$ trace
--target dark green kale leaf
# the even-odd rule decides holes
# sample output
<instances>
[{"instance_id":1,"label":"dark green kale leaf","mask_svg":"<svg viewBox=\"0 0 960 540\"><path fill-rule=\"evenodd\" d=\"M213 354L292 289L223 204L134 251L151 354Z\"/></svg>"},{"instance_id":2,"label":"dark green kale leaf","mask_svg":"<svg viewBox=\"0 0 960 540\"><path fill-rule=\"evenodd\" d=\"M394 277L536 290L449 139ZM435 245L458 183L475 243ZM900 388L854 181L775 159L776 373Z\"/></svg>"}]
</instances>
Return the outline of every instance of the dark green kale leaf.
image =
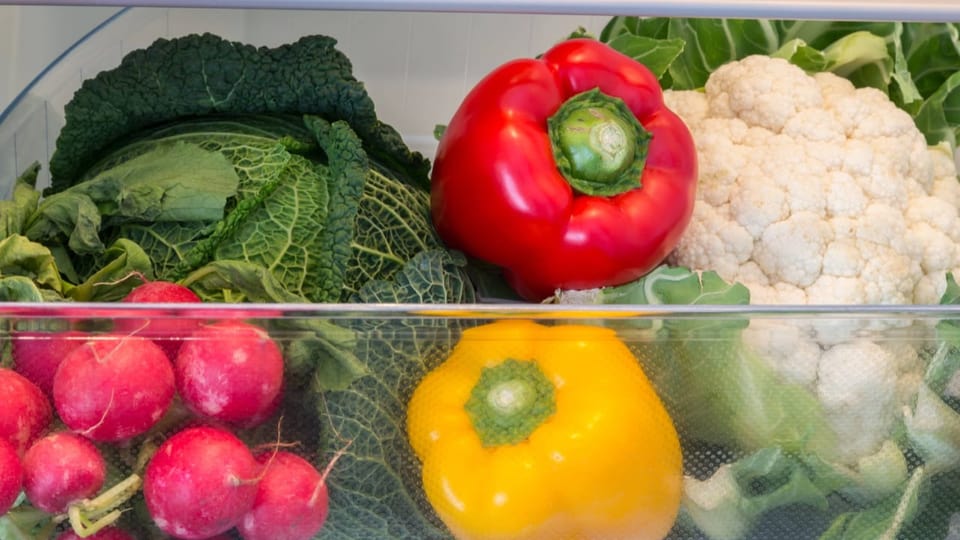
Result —
<instances>
[{"instance_id":1,"label":"dark green kale leaf","mask_svg":"<svg viewBox=\"0 0 960 540\"><path fill-rule=\"evenodd\" d=\"M345 120L359 136L369 154L391 169L405 182L424 185L429 163L420 154L409 151L396 130L378 120L373 102L360 82L353 77L350 60L337 49L334 38L317 35L304 37L295 42L274 48L260 47L229 41L211 34L193 34L175 39L159 39L147 48L128 53L116 69L105 71L86 81L65 108L65 125L59 136L50 164L53 191L60 191L71 185L107 151L138 131L185 118L202 116L260 114L315 114L330 121Z\"/></svg>"}]
</instances>

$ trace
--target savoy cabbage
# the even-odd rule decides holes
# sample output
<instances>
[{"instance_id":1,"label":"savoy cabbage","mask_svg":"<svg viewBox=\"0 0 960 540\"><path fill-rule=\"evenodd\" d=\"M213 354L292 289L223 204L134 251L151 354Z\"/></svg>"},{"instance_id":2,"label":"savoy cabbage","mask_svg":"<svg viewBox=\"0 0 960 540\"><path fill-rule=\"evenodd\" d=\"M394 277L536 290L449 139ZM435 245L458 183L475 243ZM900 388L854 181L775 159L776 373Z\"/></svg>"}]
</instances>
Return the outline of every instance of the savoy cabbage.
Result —
<instances>
[{"instance_id":1,"label":"savoy cabbage","mask_svg":"<svg viewBox=\"0 0 960 540\"><path fill-rule=\"evenodd\" d=\"M65 108L66 121L50 161L51 187L24 227L24 236L62 252L59 261L75 282L83 282L104 267L106 248L123 239L147 254L151 267L138 270L153 278L195 283L206 301L250 301L255 291L274 290L275 300L323 303L362 301L361 288L368 282L390 281L416 256L466 282L462 265L448 265L449 255L432 228L429 215L428 160L405 145L397 131L377 118L374 104L361 83L352 76L352 66L330 37L315 35L273 49L226 41L212 34L197 34L161 40L126 55L119 66L85 81ZM452 298L429 283L407 282L414 296L424 301L472 302L471 286ZM209 288L213 274L226 268L223 261L232 261L231 276L245 268L244 279L220 280L220 289ZM113 300L96 294L83 300ZM435 291L434 298L416 291ZM108 294L123 295L122 287Z\"/></svg>"}]
</instances>

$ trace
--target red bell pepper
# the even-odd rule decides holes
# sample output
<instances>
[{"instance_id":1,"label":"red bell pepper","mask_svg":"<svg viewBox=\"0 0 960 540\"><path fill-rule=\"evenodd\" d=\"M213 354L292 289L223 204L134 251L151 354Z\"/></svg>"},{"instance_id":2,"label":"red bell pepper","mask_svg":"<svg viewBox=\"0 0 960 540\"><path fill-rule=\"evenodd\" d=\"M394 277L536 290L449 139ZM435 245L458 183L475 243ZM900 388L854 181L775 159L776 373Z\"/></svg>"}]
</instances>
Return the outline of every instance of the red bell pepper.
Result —
<instances>
[{"instance_id":1,"label":"red bell pepper","mask_svg":"<svg viewBox=\"0 0 960 540\"><path fill-rule=\"evenodd\" d=\"M518 59L500 66L481 80L466 96L441 137L432 170L432 217L437 231L449 247L502 268L511 287L526 300L539 301L560 289L584 289L620 284L637 279L665 260L688 224L693 208L697 175L696 151L689 131L681 119L665 107L659 81L644 65L592 39L571 39L555 46L538 59Z\"/></svg>"}]
</instances>

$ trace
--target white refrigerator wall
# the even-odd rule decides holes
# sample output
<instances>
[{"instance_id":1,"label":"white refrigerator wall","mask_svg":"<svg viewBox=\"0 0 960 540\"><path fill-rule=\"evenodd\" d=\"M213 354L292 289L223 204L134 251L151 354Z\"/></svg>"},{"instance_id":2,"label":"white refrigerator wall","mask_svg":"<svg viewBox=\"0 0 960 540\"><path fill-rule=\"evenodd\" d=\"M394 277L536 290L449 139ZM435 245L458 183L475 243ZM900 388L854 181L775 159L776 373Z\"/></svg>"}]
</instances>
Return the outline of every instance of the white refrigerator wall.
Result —
<instances>
[{"instance_id":1,"label":"white refrigerator wall","mask_svg":"<svg viewBox=\"0 0 960 540\"><path fill-rule=\"evenodd\" d=\"M50 67L50 63L81 38L116 13L116 8L73 7L0 6L0 111L8 110L0 130L0 199L5 195L3 186L34 161L46 165L63 122L62 109L82 80L119 64L121 57L132 49L148 46L154 39L207 31L250 44L274 46L295 40L302 35L319 33L333 36L353 63L355 76L366 84L382 119L398 129L412 147L430 157L435 148L434 126L447 122L466 92L491 69L512 58L535 56L580 27L597 35L610 18L603 16L503 14L190 9L180 8L137 8L120 14ZM42 80L22 92L42 72Z\"/></svg>"},{"instance_id":2,"label":"white refrigerator wall","mask_svg":"<svg viewBox=\"0 0 960 540\"><path fill-rule=\"evenodd\" d=\"M0 5L0 111L6 108L16 95L32 81L44 67L48 65L80 38L118 10L118 8L88 7L16 6Z\"/></svg>"}]
</instances>

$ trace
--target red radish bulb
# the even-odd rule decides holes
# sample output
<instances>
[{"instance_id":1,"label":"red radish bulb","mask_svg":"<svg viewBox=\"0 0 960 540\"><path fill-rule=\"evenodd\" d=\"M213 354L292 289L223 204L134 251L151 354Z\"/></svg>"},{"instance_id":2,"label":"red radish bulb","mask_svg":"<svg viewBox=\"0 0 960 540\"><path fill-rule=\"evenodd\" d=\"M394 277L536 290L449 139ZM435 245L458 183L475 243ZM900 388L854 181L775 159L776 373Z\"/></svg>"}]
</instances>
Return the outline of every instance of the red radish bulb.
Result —
<instances>
[{"instance_id":1,"label":"red radish bulb","mask_svg":"<svg viewBox=\"0 0 960 540\"><path fill-rule=\"evenodd\" d=\"M64 532L57 537L57 540L135 540L133 536L129 533L120 528L111 526L103 529L91 535L83 537L79 536L76 532L71 529Z\"/></svg>"},{"instance_id":2,"label":"red radish bulb","mask_svg":"<svg viewBox=\"0 0 960 540\"><path fill-rule=\"evenodd\" d=\"M274 452L270 451L257 455L257 460L266 467L257 489L257 494L252 508L243 518L238 528L244 540L309 540L319 532L326 520L329 507L328 490L323 476L310 462L292 453L283 451Z\"/></svg>"},{"instance_id":3,"label":"red radish bulb","mask_svg":"<svg viewBox=\"0 0 960 540\"><path fill-rule=\"evenodd\" d=\"M160 347L147 338L132 336L106 335L89 341L72 351L60 364L54 380L54 405L61 419L70 429L96 441L121 441L145 433L167 412L175 392L175 378L169 359Z\"/></svg>"},{"instance_id":4,"label":"red radish bulb","mask_svg":"<svg viewBox=\"0 0 960 540\"><path fill-rule=\"evenodd\" d=\"M182 346L174 362L178 392L186 406L198 415L242 427L252 427L265 421L278 407L282 398L283 376L283 358L279 347L264 329L244 321L222 321L199 328Z\"/></svg>"},{"instance_id":5,"label":"red radish bulb","mask_svg":"<svg viewBox=\"0 0 960 540\"><path fill-rule=\"evenodd\" d=\"M201 325L201 320L181 317L158 317L156 318L123 318L116 321L115 328L118 332L134 334L152 339L166 352L169 358L175 358L184 338ZM149 281L129 291L122 301L129 303L197 303L203 300L187 287L176 283L161 281Z\"/></svg>"},{"instance_id":6,"label":"red radish bulb","mask_svg":"<svg viewBox=\"0 0 960 540\"><path fill-rule=\"evenodd\" d=\"M71 351L84 343L88 335L82 331L71 330L60 332L34 331L22 331L14 333L11 337L11 351L14 370L22 375L35 384L48 396L52 397L53 382L56 371L63 358Z\"/></svg>"},{"instance_id":7,"label":"red radish bulb","mask_svg":"<svg viewBox=\"0 0 960 540\"><path fill-rule=\"evenodd\" d=\"M48 398L36 385L20 374L10 369L0 367L0 394L4 403L0 410L0 439L4 439L14 444L19 456L23 454L31 444L48 430L53 420L53 409Z\"/></svg>"},{"instance_id":8,"label":"red radish bulb","mask_svg":"<svg viewBox=\"0 0 960 540\"><path fill-rule=\"evenodd\" d=\"M56 514L65 512L70 504L95 495L103 486L106 474L106 464L99 450L88 440L78 435L66 432L57 432L41 438L28 449L23 458L23 488L27 498L34 506L48 513Z\"/></svg>"},{"instance_id":9,"label":"red radish bulb","mask_svg":"<svg viewBox=\"0 0 960 540\"><path fill-rule=\"evenodd\" d=\"M169 535L187 540L208 538L227 531L236 526L244 515L252 507L257 491L257 478L261 471L261 467L247 446L233 434L225 429L209 426L199 426L182 429L160 445L146 467L144 475L143 493L148 511L157 527Z\"/></svg>"},{"instance_id":10,"label":"red radish bulb","mask_svg":"<svg viewBox=\"0 0 960 540\"><path fill-rule=\"evenodd\" d=\"M5 515L10 509L15 502L21 491L23 474L22 464L16 448L13 444L5 439L0 439L0 516Z\"/></svg>"}]
</instances>

